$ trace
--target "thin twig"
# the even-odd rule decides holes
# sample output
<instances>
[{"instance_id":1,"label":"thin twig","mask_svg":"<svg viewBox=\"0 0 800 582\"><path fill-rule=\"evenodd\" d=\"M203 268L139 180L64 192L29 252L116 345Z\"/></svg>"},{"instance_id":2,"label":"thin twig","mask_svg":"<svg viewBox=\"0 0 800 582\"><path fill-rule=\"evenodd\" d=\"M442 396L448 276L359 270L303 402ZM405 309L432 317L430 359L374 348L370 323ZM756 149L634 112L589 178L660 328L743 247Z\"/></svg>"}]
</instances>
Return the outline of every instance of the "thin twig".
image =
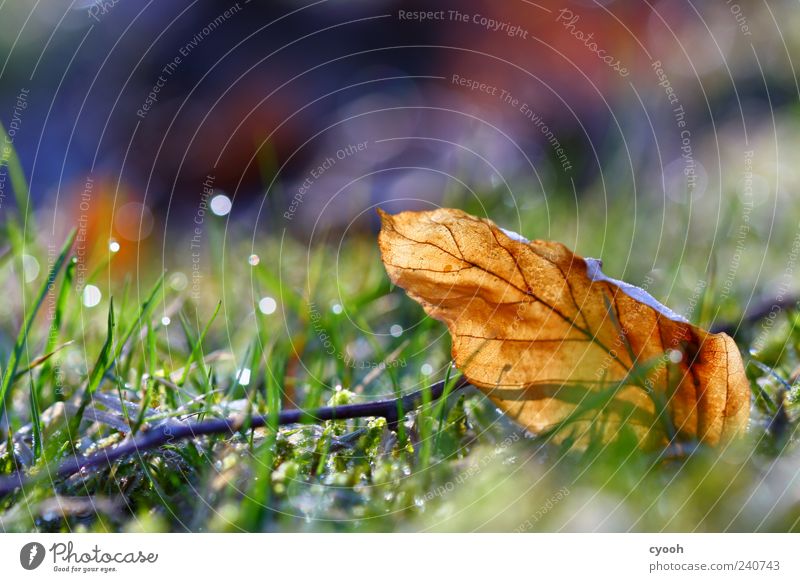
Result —
<instances>
[{"instance_id":1,"label":"thin twig","mask_svg":"<svg viewBox=\"0 0 800 582\"><path fill-rule=\"evenodd\" d=\"M61 464L54 473L56 477L65 478L78 473L86 473L112 463L120 458L177 441L212 434L233 434L240 431L269 425L271 419L266 415L251 416L237 415L229 418L207 420L193 423L165 423L152 428L113 448L105 449L88 456L74 456ZM445 381L431 385L429 390L420 390L403 397L366 403L320 408L312 410L291 409L280 412L277 421L278 426L302 423L316 423L331 420L340 420L367 417L385 417L391 427L396 427L398 420L423 403L426 392L430 395L430 402L439 399L445 390ZM11 475L0 478L0 499L24 486L31 480L19 471ZM452 390L467 386L466 379L460 378Z\"/></svg>"}]
</instances>

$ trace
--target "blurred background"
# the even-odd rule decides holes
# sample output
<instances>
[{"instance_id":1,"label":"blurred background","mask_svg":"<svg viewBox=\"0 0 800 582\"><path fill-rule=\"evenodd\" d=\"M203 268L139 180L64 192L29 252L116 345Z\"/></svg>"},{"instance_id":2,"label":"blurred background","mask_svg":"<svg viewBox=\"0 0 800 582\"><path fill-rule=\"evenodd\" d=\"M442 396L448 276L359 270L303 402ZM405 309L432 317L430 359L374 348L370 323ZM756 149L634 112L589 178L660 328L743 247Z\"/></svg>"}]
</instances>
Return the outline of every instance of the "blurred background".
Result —
<instances>
[{"instance_id":1,"label":"blurred background","mask_svg":"<svg viewBox=\"0 0 800 582\"><path fill-rule=\"evenodd\" d=\"M662 297L682 288L681 297L714 277L730 295L750 300L783 276L796 231L798 84L793 63L800 59L800 15L794 2L622 2L610 0L421 2L384 0L133 2L125 0L15 0L0 7L0 117L30 185L30 202L41 236L58 241L70 226L81 225L87 264L115 251L113 278L139 268L145 256L186 273L211 267L191 260L194 247L210 245L209 219L224 225L225 237L258 238L262 233L333 244L342 237L375 234L375 205L391 210L449 204L487 216L530 237L559 239L584 255L602 256L613 274L641 282L650 276ZM0 214L15 212L11 180L0 176Z\"/></svg>"},{"instance_id":2,"label":"blurred background","mask_svg":"<svg viewBox=\"0 0 800 582\"><path fill-rule=\"evenodd\" d=\"M586 470L529 442L521 429L475 392L450 404L441 453L418 463L376 445L387 431L370 420L370 451L359 462L346 446L321 471L319 427L270 442L249 463L235 439L224 439L208 459L183 455L151 491L135 462L119 464L95 490L113 493L122 481L146 529L376 529L519 530L521 515L543 518L534 530L794 530L798 528L797 454L777 460L787 439L796 439L800 345L797 274L800 257L800 82L800 11L795 1L581 0L193 0L6 0L0 3L0 359L5 362L41 288L42 308L19 370L39 354L54 354L37 389L18 382L0 425L3 442L35 417L78 393L112 338L108 316L113 294L118 330L131 328L156 279L167 273L145 330L132 338L119 379L103 395L119 390L165 417L238 413L255 401L273 411L266 389L288 408L357 401L417 390L451 373L448 331L389 282L377 251L377 206L390 211L448 206L486 217L529 238L559 240L583 256L601 258L606 274L641 286L695 324L731 331L743 353L756 395L747 446L673 462L633 454L626 443L586 456ZM75 258L57 284L43 287L69 230L76 228ZM470 459L485 471L447 500L420 497L461 478ZM30 496L11 513L0 514L0 529L30 530ZM155 382L186 370L199 350L209 366L157 388L163 398L148 400ZM260 513L239 492L261 499L272 483L276 510ZM161 490L176 491L178 515L159 514ZM433 416L420 415L406 424L423 436L435 426ZM85 482L78 482L67 494L86 495ZM404 523L395 510L424 518ZM496 451L514 434L508 455Z\"/></svg>"}]
</instances>

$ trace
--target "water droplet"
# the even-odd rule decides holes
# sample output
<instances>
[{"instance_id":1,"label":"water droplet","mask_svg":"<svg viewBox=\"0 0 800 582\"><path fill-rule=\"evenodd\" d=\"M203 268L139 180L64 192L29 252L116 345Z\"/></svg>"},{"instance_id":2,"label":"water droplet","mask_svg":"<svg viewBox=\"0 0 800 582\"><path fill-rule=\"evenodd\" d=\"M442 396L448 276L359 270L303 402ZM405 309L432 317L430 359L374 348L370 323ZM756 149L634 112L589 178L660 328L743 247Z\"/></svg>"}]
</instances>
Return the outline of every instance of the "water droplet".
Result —
<instances>
[{"instance_id":1,"label":"water droplet","mask_svg":"<svg viewBox=\"0 0 800 582\"><path fill-rule=\"evenodd\" d=\"M681 362L683 358L683 355L681 351L673 349L674 350L670 350L668 355L669 359L673 364L677 364Z\"/></svg>"},{"instance_id":2,"label":"water droplet","mask_svg":"<svg viewBox=\"0 0 800 582\"><path fill-rule=\"evenodd\" d=\"M161 322L163 326L167 326L170 325L171 321L170 317L166 316L163 316L161 320Z\"/></svg>"},{"instance_id":3,"label":"water droplet","mask_svg":"<svg viewBox=\"0 0 800 582\"><path fill-rule=\"evenodd\" d=\"M341 304L337 303L336 303L332 305L331 310L334 314L340 314L343 312L343 308Z\"/></svg>"},{"instance_id":4,"label":"water droplet","mask_svg":"<svg viewBox=\"0 0 800 582\"><path fill-rule=\"evenodd\" d=\"M216 195L211 199L210 204L211 211L218 216L225 216L231 211L232 205L231 199L226 195L221 193Z\"/></svg>"},{"instance_id":5,"label":"water droplet","mask_svg":"<svg viewBox=\"0 0 800 582\"><path fill-rule=\"evenodd\" d=\"M112 240L109 244L109 248L110 252L115 253L119 252L120 248L121 248L119 242Z\"/></svg>"},{"instance_id":6,"label":"water droplet","mask_svg":"<svg viewBox=\"0 0 800 582\"><path fill-rule=\"evenodd\" d=\"M82 299L83 305L89 308L96 306L99 304L102 298L102 294L99 288L94 285L86 285L82 293Z\"/></svg>"},{"instance_id":7,"label":"water droplet","mask_svg":"<svg viewBox=\"0 0 800 582\"><path fill-rule=\"evenodd\" d=\"M181 272L175 272L170 276L169 283L170 287L174 290L179 291L185 289L188 283L188 280L185 274Z\"/></svg>"},{"instance_id":8,"label":"water droplet","mask_svg":"<svg viewBox=\"0 0 800 582\"><path fill-rule=\"evenodd\" d=\"M252 266L257 266L260 262L260 257L256 254L251 254L248 259L248 263Z\"/></svg>"},{"instance_id":9,"label":"water droplet","mask_svg":"<svg viewBox=\"0 0 800 582\"><path fill-rule=\"evenodd\" d=\"M427 363L422 365L421 369L421 373L424 375L428 376L432 374L433 372L433 367L429 364Z\"/></svg>"},{"instance_id":10,"label":"water droplet","mask_svg":"<svg viewBox=\"0 0 800 582\"><path fill-rule=\"evenodd\" d=\"M37 278L40 271L39 263L36 258L31 255L25 254L22 257L23 276L26 283L31 282Z\"/></svg>"},{"instance_id":11,"label":"water droplet","mask_svg":"<svg viewBox=\"0 0 800 582\"><path fill-rule=\"evenodd\" d=\"M277 303L274 298L270 297L264 297L259 301L258 305L260 312L266 315L269 315L275 312L277 308Z\"/></svg>"},{"instance_id":12,"label":"water droplet","mask_svg":"<svg viewBox=\"0 0 800 582\"><path fill-rule=\"evenodd\" d=\"M251 370L248 368L244 368L237 371L238 383L243 386L249 385L251 378Z\"/></svg>"},{"instance_id":13,"label":"water droplet","mask_svg":"<svg viewBox=\"0 0 800 582\"><path fill-rule=\"evenodd\" d=\"M403 327L397 324L395 324L390 327L390 335L396 338L400 337L402 335L403 331Z\"/></svg>"}]
</instances>

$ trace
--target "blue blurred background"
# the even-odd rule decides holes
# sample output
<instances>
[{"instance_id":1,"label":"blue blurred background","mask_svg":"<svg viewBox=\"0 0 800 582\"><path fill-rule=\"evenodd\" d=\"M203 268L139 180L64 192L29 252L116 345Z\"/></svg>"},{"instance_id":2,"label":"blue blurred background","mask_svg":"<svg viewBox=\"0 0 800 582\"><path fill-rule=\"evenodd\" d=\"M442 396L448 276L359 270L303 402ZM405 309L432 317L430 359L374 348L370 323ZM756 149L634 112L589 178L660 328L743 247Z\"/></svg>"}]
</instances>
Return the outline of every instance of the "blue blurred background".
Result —
<instances>
[{"instance_id":1,"label":"blue blurred background","mask_svg":"<svg viewBox=\"0 0 800 582\"><path fill-rule=\"evenodd\" d=\"M640 274L652 269L664 247L704 243L700 264L709 262L723 242L733 249L742 223L763 242L747 248L755 263L776 243L790 241L797 227L782 208L795 207L798 85L793 63L800 61L800 14L794 2L682 2L475 0L421 2L388 0L228 2L13 0L0 7L0 116L29 180L35 214L52 219L52 232L62 232L83 216L93 241L104 250L110 237L139 252L148 244L168 248L170 237L191 237L199 213L219 193L232 202L229 223L267 231L284 229L301 238L315 230L375 231L374 205L392 209L445 204L495 216L531 236L557 238L590 254L603 254L596 241L579 233L599 229L601 240L626 251L647 250ZM4 215L14 207L9 182L2 182Z\"/></svg>"}]
</instances>

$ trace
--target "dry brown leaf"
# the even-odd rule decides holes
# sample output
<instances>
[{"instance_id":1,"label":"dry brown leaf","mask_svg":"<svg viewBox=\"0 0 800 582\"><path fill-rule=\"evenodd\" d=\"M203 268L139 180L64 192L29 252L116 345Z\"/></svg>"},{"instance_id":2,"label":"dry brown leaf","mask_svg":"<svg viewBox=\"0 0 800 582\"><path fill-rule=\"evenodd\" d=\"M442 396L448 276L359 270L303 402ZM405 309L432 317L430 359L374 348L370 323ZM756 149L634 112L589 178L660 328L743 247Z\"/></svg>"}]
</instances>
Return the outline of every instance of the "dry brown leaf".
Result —
<instances>
[{"instance_id":1,"label":"dry brown leaf","mask_svg":"<svg viewBox=\"0 0 800 582\"><path fill-rule=\"evenodd\" d=\"M642 446L664 445L673 436L681 440L696 439L714 446L745 430L749 415L749 387L740 353L732 339L724 334L712 334L695 326L656 301L642 289L605 277L597 260L580 258L559 242L529 241L490 222L451 208L425 212L404 212L393 216L379 210L383 222L379 242L384 264L392 281L420 303L429 315L446 323L451 334L453 359L470 382L483 390L505 412L537 434L568 423L573 438L584 444L599 426L603 440L613 438L622 425L632 427Z\"/></svg>"}]
</instances>

